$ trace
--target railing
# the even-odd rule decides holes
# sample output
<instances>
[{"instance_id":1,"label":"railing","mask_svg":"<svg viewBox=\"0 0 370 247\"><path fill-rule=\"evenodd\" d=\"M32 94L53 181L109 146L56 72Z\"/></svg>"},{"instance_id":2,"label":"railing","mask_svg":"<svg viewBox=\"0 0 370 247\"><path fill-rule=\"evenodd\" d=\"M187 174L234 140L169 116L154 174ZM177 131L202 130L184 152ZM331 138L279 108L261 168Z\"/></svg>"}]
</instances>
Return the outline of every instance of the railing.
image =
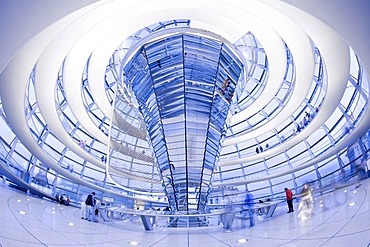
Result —
<instances>
[{"instance_id":1,"label":"railing","mask_svg":"<svg viewBox=\"0 0 370 247\"><path fill-rule=\"evenodd\" d=\"M221 208L209 210L203 213L196 212L187 214L186 212L168 211L164 210L162 211L153 209L147 210L137 210L118 207L99 207L102 216L105 221L110 219L119 220L132 223L142 223L145 230L153 230L153 226L160 227L170 227L174 228L193 227L212 226L219 225L222 223L224 228L230 228L235 218L240 220L244 220L257 215L260 217L272 217L278 204L279 204L285 200L276 200L264 203L238 204L226 204Z\"/></svg>"}]
</instances>

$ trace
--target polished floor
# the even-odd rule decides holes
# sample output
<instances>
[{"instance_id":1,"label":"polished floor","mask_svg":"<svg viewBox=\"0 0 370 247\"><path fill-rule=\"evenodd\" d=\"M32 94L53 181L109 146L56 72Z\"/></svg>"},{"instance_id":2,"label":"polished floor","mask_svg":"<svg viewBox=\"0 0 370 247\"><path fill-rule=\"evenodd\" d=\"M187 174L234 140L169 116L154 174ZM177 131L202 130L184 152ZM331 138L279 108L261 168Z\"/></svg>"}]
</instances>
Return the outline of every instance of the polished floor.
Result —
<instances>
[{"instance_id":1,"label":"polished floor","mask_svg":"<svg viewBox=\"0 0 370 247\"><path fill-rule=\"evenodd\" d=\"M1 185L0 190L0 247L63 246L89 246L93 247L110 246L114 247L123 246L134 246L129 243L133 241L140 246L156 247L171 246L179 247L192 246L196 247L253 246L263 247L274 246L296 246L301 247L310 246L335 246L366 247L370 245L370 178L347 187L341 188L321 196L316 197L312 216L305 220L298 219L298 205L295 203L295 212L287 215L285 203L279 205L272 218L261 220L257 218L255 227L242 229L240 220L235 221L231 232L225 232L221 226L193 229L172 229L157 227L152 231L148 232L144 230L141 224L136 223L132 224L116 221L112 221L95 223L80 219L80 210L73 207L62 207L54 203L22 193Z\"/></svg>"}]
</instances>

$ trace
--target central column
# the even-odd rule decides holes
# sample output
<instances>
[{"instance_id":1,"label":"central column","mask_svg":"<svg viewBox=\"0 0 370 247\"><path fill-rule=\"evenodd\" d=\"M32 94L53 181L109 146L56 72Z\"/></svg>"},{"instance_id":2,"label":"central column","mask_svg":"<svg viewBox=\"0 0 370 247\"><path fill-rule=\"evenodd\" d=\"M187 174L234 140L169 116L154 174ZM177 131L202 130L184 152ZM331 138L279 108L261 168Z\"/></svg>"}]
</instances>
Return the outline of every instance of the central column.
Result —
<instances>
[{"instance_id":1,"label":"central column","mask_svg":"<svg viewBox=\"0 0 370 247\"><path fill-rule=\"evenodd\" d=\"M211 186L211 182L214 169L219 157L222 141L225 135L230 106L236 85L243 68L242 64L230 49L223 43L217 40L201 36L186 34L176 34L143 45L124 68L126 83L133 91L146 124L150 140L162 178L163 187L172 210L185 212L196 211L204 211Z\"/></svg>"}]
</instances>

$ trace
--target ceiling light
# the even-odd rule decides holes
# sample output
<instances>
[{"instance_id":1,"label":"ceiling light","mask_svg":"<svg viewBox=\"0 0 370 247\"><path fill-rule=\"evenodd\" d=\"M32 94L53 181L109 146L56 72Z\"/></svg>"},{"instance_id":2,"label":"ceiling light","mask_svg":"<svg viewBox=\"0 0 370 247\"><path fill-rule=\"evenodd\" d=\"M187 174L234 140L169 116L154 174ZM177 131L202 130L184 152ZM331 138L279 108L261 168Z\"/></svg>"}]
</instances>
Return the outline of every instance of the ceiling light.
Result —
<instances>
[{"instance_id":1,"label":"ceiling light","mask_svg":"<svg viewBox=\"0 0 370 247\"><path fill-rule=\"evenodd\" d=\"M27 201L30 201L29 197L28 199L27 197Z\"/></svg>"},{"instance_id":2,"label":"ceiling light","mask_svg":"<svg viewBox=\"0 0 370 247\"><path fill-rule=\"evenodd\" d=\"M69 224L68 222L68 225L73 226L75 226L75 224L70 222Z\"/></svg>"},{"instance_id":3,"label":"ceiling light","mask_svg":"<svg viewBox=\"0 0 370 247\"><path fill-rule=\"evenodd\" d=\"M50 212L53 214L56 214L56 212L54 211Z\"/></svg>"},{"instance_id":4,"label":"ceiling light","mask_svg":"<svg viewBox=\"0 0 370 247\"><path fill-rule=\"evenodd\" d=\"M16 201L20 203L22 201L19 199Z\"/></svg>"},{"instance_id":5,"label":"ceiling light","mask_svg":"<svg viewBox=\"0 0 370 247\"><path fill-rule=\"evenodd\" d=\"M247 239L244 238L242 239L237 240L238 243L243 243L247 242Z\"/></svg>"},{"instance_id":6,"label":"ceiling light","mask_svg":"<svg viewBox=\"0 0 370 247\"><path fill-rule=\"evenodd\" d=\"M23 215L26 215L26 212L21 210L18 212Z\"/></svg>"},{"instance_id":7,"label":"ceiling light","mask_svg":"<svg viewBox=\"0 0 370 247\"><path fill-rule=\"evenodd\" d=\"M357 190L354 190L353 192L354 194L357 193Z\"/></svg>"},{"instance_id":8,"label":"ceiling light","mask_svg":"<svg viewBox=\"0 0 370 247\"><path fill-rule=\"evenodd\" d=\"M356 203L357 202L352 202L347 205L350 206L350 207L355 205Z\"/></svg>"},{"instance_id":9,"label":"ceiling light","mask_svg":"<svg viewBox=\"0 0 370 247\"><path fill-rule=\"evenodd\" d=\"M134 246L141 244L135 241L130 241L129 244L132 245L136 245Z\"/></svg>"},{"instance_id":10,"label":"ceiling light","mask_svg":"<svg viewBox=\"0 0 370 247\"><path fill-rule=\"evenodd\" d=\"M344 193L348 192L346 191L348 190L344 190Z\"/></svg>"}]
</instances>

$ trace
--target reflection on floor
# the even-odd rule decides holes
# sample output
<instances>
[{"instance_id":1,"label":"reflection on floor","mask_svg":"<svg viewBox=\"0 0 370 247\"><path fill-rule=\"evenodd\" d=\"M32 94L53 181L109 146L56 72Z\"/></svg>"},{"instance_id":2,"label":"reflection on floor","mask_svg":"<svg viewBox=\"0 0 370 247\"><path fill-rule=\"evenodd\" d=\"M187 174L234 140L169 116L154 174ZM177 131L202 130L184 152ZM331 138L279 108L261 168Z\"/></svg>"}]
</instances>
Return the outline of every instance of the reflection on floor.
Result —
<instances>
[{"instance_id":1,"label":"reflection on floor","mask_svg":"<svg viewBox=\"0 0 370 247\"><path fill-rule=\"evenodd\" d=\"M321 196L315 197L313 212L311 217L305 220L298 219L297 202L295 206L295 213L286 214L287 206L283 204L279 205L272 219L256 220L256 225L252 228L240 228L240 222L235 221L231 232L225 232L221 226L207 228L187 229L166 229L159 226L150 232L146 232L140 224L132 224L114 221L95 223L80 219L80 210L72 207L61 207L54 203L30 196L1 185L0 190L0 247L26 246L97 246L132 246L131 241L137 242L141 246L156 247L171 246L182 247L189 246L193 247L254 246L262 247L271 246L297 246L301 247L310 246L352 246L370 246L370 179L366 180Z\"/></svg>"}]
</instances>

